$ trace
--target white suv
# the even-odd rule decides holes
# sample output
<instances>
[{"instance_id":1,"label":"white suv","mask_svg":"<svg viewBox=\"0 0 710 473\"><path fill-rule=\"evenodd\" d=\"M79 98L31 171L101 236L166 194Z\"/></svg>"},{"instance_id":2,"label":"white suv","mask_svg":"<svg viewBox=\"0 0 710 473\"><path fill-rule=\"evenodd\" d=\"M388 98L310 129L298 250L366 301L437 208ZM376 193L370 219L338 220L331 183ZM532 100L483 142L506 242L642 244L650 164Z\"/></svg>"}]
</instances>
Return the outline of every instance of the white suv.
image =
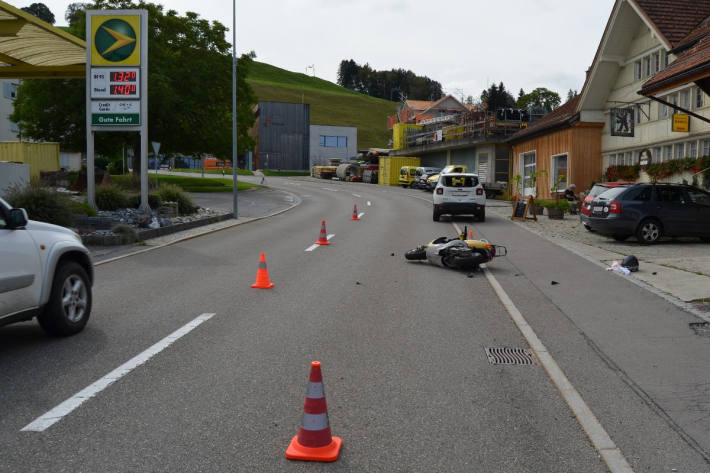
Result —
<instances>
[{"instance_id":1,"label":"white suv","mask_svg":"<svg viewBox=\"0 0 710 473\"><path fill-rule=\"evenodd\" d=\"M480 222L485 221L485 210L486 198L484 189L476 174L468 173L449 173L441 175L435 188L433 195L433 220L438 222L442 214L456 215L463 214L470 214L476 216Z\"/></svg>"},{"instance_id":2,"label":"white suv","mask_svg":"<svg viewBox=\"0 0 710 473\"><path fill-rule=\"evenodd\" d=\"M4 200L0 199L0 326L37 317L40 326L49 334L62 336L75 334L83 329L89 318L92 302L93 265L88 251L77 234L66 228L46 223L28 220L25 209L12 209Z\"/></svg>"}]
</instances>

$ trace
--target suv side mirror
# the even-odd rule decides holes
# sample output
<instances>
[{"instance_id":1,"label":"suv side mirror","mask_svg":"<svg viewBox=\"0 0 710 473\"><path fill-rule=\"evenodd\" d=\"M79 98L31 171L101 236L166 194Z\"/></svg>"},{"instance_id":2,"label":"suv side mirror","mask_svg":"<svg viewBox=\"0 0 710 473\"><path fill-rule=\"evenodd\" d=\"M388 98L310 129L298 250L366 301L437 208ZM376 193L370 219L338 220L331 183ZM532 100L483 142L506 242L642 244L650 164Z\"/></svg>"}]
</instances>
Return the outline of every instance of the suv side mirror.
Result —
<instances>
[{"instance_id":1,"label":"suv side mirror","mask_svg":"<svg viewBox=\"0 0 710 473\"><path fill-rule=\"evenodd\" d=\"M8 228L13 229L24 227L28 224L28 217L25 209L20 208L10 209L9 218L7 224Z\"/></svg>"}]
</instances>

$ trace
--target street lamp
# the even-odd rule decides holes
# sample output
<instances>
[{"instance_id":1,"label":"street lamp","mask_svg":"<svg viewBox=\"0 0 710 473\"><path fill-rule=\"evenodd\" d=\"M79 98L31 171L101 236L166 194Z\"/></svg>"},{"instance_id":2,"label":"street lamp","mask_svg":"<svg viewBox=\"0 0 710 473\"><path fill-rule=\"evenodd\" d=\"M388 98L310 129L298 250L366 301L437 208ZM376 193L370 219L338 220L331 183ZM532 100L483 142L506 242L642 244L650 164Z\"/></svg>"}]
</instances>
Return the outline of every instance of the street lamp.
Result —
<instances>
[{"instance_id":1,"label":"street lamp","mask_svg":"<svg viewBox=\"0 0 710 473\"><path fill-rule=\"evenodd\" d=\"M233 218L238 220L238 202L237 189L238 185L237 170L238 166L237 145L237 67L236 44L236 0L233 0L233 44L232 53L233 57L232 78L232 99L233 121L233 131L232 135L233 140L232 153L233 183Z\"/></svg>"}]
</instances>

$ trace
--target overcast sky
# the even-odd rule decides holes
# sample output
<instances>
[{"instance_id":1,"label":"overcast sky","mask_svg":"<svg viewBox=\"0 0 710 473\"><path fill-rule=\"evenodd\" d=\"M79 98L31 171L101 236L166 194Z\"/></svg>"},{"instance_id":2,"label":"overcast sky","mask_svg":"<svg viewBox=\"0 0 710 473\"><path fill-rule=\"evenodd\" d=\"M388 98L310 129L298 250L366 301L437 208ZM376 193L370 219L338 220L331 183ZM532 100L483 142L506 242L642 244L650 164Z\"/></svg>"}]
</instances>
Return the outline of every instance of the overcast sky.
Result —
<instances>
[{"instance_id":1,"label":"overcast sky","mask_svg":"<svg viewBox=\"0 0 710 473\"><path fill-rule=\"evenodd\" d=\"M586 69L590 66L614 2L608 0L366 0L237 0L237 54L254 50L258 60L289 70L311 74L336 83L338 65L342 59L353 59L360 64L368 63L377 70L404 68L438 81L447 93L478 96L491 82L501 82L516 95L521 87L527 92L537 87L545 87L557 91L564 101L569 89L581 90ZM194 11L204 18L219 21L230 28L229 39L231 43L232 3L228 0L170 0L159 3L182 14L186 11ZM46 4L57 18L56 26L65 25L64 14L69 1L45 0ZM10 0L18 9L40 0L28 0L24 3Z\"/></svg>"}]
</instances>

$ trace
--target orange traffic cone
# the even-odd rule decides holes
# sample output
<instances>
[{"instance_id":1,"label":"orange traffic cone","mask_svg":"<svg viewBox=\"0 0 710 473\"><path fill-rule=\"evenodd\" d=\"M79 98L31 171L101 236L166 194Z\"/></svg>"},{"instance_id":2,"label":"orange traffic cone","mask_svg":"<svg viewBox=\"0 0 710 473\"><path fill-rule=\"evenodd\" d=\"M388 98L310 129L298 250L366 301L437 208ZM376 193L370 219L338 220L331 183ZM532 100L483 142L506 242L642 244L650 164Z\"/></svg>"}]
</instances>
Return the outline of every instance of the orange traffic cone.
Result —
<instances>
[{"instance_id":1,"label":"orange traffic cone","mask_svg":"<svg viewBox=\"0 0 710 473\"><path fill-rule=\"evenodd\" d=\"M315 244L322 245L329 245L330 243L327 238L325 222L325 220L322 220L322 222L319 237Z\"/></svg>"},{"instance_id":2,"label":"orange traffic cone","mask_svg":"<svg viewBox=\"0 0 710 473\"><path fill-rule=\"evenodd\" d=\"M337 460L342 444L342 439L331 435L322 378L320 361L312 361L309 380L301 424L298 435L294 436L286 451L286 458L293 460L304 460L329 462Z\"/></svg>"},{"instance_id":3,"label":"orange traffic cone","mask_svg":"<svg viewBox=\"0 0 710 473\"><path fill-rule=\"evenodd\" d=\"M268 289L273 288L274 284L270 282L264 253L262 252L261 254L255 283L250 286L253 288Z\"/></svg>"},{"instance_id":4,"label":"orange traffic cone","mask_svg":"<svg viewBox=\"0 0 710 473\"><path fill-rule=\"evenodd\" d=\"M469 239L472 240L473 240L473 233L471 229L469 232Z\"/></svg>"},{"instance_id":5,"label":"orange traffic cone","mask_svg":"<svg viewBox=\"0 0 710 473\"><path fill-rule=\"evenodd\" d=\"M354 204L354 207L353 214L351 218L352 221L360 220L360 218L358 216L358 214L356 204Z\"/></svg>"}]
</instances>

